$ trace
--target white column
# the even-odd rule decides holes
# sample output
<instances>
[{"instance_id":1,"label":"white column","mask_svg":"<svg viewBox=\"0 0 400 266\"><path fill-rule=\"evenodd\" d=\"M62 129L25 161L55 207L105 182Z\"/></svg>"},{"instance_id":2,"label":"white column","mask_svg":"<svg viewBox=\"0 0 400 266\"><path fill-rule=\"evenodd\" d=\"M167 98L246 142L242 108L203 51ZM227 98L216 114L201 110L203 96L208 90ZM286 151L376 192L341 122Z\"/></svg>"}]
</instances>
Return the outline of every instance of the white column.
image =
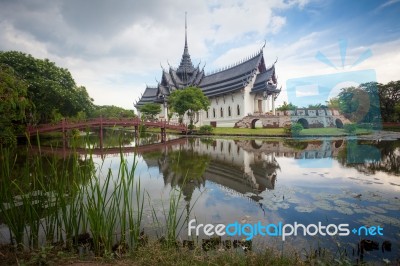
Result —
<instances>
[{"instance_id":1,"label":"white column","mask_svg":"<svg viewBox=\"0 0 400 266\"><path fill-rule=\"evenodd\" d=\"M168 108L166 104L164 107L164 118L167 122L168 120Z\"/></svg>"},{"instance_id":2,"label":"white column","mask_svg":"<svg viewBox=\"0 0 400 266\"><path fill-rule=\"evenodd\" d=\"M267 106L266 108L267 104L267 99L265 98L263 98L262 111L262 112L264 115L267 111Z\"/></svg>"},{"instance_id":3,"label":"white column","mask_svg":"<svg viewBox=\"0 0 400 266\"><path fill-rule=\"evenodd\" d=\"M275 111L275 93L273 93L272 96L272 114L275 115L276 114Z\"/></svg>"},{"instance_id":4,"label":"white column","mask_svg":"<svg viewBox=\"0 0 400 266\"><path fill-rule=\"evenodd\" d=\"M265 102L266 102L266 105L265 112L270 112L270 104L269 103L270 95L268 95Z\"/></svg>"}]
</instances>

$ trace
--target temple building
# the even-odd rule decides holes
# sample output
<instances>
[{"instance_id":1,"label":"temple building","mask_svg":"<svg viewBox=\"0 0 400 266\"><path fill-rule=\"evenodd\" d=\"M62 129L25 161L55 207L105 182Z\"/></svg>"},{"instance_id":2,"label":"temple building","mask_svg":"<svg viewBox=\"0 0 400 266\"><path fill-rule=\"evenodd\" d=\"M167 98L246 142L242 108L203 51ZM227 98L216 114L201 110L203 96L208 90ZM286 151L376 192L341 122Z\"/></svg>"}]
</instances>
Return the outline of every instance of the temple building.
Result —
<instances>
[{"instance_id":1,"label":"temple building","mask_svg":"<svg viewBox=\"0 0 400 266\"><path fill-rule=\"evenodd\" d=\"M195 126L209 125L221 127L233 127L236 122L249 115L270 113L275 116L275 101L280 92L277 86L277 79L275 71L275 66L276 60L271 66L267 67L264 60L263 47L252 56L231 66L210 74L206 74L203 67L193 65L189 52L187 38L187 24L185 19L185 41L183 54L179 66L176 68L162 69L162 75L161 80L157 86L147 86L141 98L134 104L140 115L140 107L147 103L160 103L162 111L158 116L158 119L168 119L168 111L167 100L170 93L175 90L184 89L191 86L199 87L209 99L211 104L207 111L201 111L196 115L195 122ZM189 122L185 114L184 122ZM172 120L178 119L173 117Z\"/></svg>"}]
</instances>

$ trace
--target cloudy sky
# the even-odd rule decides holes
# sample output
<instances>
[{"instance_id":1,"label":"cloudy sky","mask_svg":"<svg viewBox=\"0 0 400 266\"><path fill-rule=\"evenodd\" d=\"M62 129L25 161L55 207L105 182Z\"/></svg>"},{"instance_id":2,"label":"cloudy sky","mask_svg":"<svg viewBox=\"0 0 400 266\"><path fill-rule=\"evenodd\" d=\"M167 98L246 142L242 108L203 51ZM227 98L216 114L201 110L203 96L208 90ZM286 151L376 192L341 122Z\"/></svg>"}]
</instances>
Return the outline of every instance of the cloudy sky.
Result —
<instances>
[{"instance_id":1,"label":"cloudy sky","mask_svg":"<svg viewBox=\"0 0 400 266\"><path fill-rule=\"evenodd\" d=\"M271 64L278 58L276 66L279 82L283 90L278 104L286 99L286 80L308 76L340 73L346 71L372 69L376 71L377 81L383 83L400 79L400 25L398 17L400 13L400 0L379 1L375 0L352 1L342 0L238 0L226 1L210 0L198 1L176 0L23 0L0 0L0 51L16 50L31 54L38 58L47 58L59 65L70 70L78 85L85 86L97 105L115 105L131 109L147 85L156 85L161 76L161 67L178 66L183 51L185 10L188 15L188 43L192 61L205 67L206 72L230 65L253 54L265 44L264 53L267 65ZM347 46L345 61L343 65L339 46L340 41ZM332 64L331 66L316 59L317 52L325 55ZM372 55L354 66L358 58L369 49Z\"/></svg>"}]
</instances>

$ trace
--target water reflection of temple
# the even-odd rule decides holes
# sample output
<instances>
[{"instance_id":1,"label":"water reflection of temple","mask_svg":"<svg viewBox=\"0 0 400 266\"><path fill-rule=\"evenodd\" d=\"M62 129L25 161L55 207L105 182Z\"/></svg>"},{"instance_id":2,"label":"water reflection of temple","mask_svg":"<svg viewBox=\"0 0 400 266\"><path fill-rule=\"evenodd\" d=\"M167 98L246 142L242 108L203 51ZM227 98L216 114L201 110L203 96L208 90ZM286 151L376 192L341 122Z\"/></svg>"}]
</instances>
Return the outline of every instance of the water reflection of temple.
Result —
<instances>
[{"instance_id":1,"label":"water reflection of temple","mask_svg":"<svg viewBox=\"0 0 400 266\"><path fill-rule=\"evenodd\" d=\"M328 141L330 140L300 141L291 140L281 141L250 140L212 139L204 139L192 138L164 150L156 156L144 153L143 157L149 167L157 166L163 174L165 184L181 187L186 199L190 200L193 191L208 182L216 184L229 193L247 197L257 202L262 198L258 195L266 190L274 190L280 168L276 157L290 157L298 159L309 159L335 157L344 146L342 140Z\"/></svg>"},{"instance_id":2,"label":"water reflection of temple","mask_svg":"<svg viewBox=\"0 0 400 266\"><path fill-rule=\"evenodd\" d=\"M246 151L258 154L266 154L278 157L289 157L299 159L317 159L324 158L337 157L339 151L343 149L344 145L344 140L326 140L326 139L302 141L289 139L282 141L272 141L252 140L238 141L237 145Z\"/></svg>"}]
</instances>

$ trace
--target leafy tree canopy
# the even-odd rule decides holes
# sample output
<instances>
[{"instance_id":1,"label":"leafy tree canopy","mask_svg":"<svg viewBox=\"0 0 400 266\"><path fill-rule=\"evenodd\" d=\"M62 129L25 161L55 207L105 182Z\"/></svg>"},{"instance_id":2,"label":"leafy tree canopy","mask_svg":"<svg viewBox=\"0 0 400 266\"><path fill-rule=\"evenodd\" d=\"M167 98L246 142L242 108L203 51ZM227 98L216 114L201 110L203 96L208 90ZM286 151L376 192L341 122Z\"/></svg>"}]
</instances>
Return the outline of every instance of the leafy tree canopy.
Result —
<instances>
[{"instance_id":1,"label":"leafy tree canopy","mask_svg":"<svg viewBox=\"0 0 400 266\"><path fill-rule=\"evenodd\" d=\"M298 107L295 105L294 105L291 103L288 104L288 103L284 101L282 106L281 106L275 109L278 111L283 111L296 110Z\"/></svg>"},{"instance_id":2,"label":"leafy tree canopy","mask_svg":"<svg viewBox=\"0 0 400 266\"><path fill-rule=\"evenodd\" d=\"M385 122L395 122L400 121L400 80L398 81L392 81L386 84L377 84L379 92L379 97L382 117Z\"/></svg>"},{"instance_id":3,"label":"leafy tree canopy","mask_svg":"<svg viewBox=\"0 0 400 266\"><path fill-rule=\"evenodd\" d=\"M140 107L140 111L142 114L144 118L150 119L154 119L155 116L161 112L161 108L160 104L152 103L148 103Z\"/></svg>"},{"instance_id":4,"label":"leafy tree canopy","mask_svg":"<svg viewBox=\"0 0 400 266\"><path fill-rule=\"evenodd\" d=\"M201 89L197 87L190 87L180 90L176 90L171 93L168 99L168 103L171 110L181 116L182 116L187 112L190 119L190 124L193 125L193 122L195 113L201 110L207 110L210 105L210 100L206 97Z\"/></svg>"},{"instance_id":5,"label":"leafy tree canopy","mask_svg":"<svg viewBox=\"0 0 400 266\"><path fill-rule=\"evenodd\" d=\"M339 102L339 108L346 118L350 119L353 122L357 122L370 123L377 122L380 118L380 104L378 86L377 82L371 82L367 83L363 83L358 87L353 87L343 88L338 96Z\"/></svg>"},{"instance_id":6,"label":"leafy tree canopy","mask_svg":"<svg viewBox=\"0 0 400 266\"><path fill-rule=\"evenodd\" d=\"M330 98L328 102L327 103L327 107L330 108L335 109L339 109L339 98L337 97L333 97L335 98Z\"/></svg>"},{"instance_id":7,"label":"leafy tree canopy","mask_svg":"<svg viewBox=\"0 0 400 266\"><path fill-rule=\"evenodd\" d=\"M90 117L97 118L97 117L110 118L131 118L135 117L135 114L133 110L129 110L119 107L113 105L109 106L110 105L105 105L103 106L94 106L93 110L90 115Z\"/></svg>"},{"instance_id":8,"label":"leafy tree canopy","mask_svg":"<svg viewBox=\"0 0 400 266\"><path fill-rule=\"evenodd\" d=\"M28 84L20 79L12 68L4 64L0 64L0 143L15 143L15 134L21 134L24 130L24 125L27 111L28 111L31 105L27 97L27 92Z\"/></svg>"},{"instance_id":9,"label":"leafy tree canopy","mask_svg":"<svg viewBox=\"0 0 400 266\"><path fill-rule=\"evenodd\" d=\"M69 71L66 69L58 67L47 59L37 59L29 55L19 52L14 51L4 52L0 51L0 63L5 64L13 68L19 77L26 81L28 85L27 95L34 105L34 114L30 119L35 118L32 122L36 123L43 122L48 122L52 119L51 115L56 108L61 115L66 117L70 116L74 116L80 111L90 112L93 106L92 101L87 92L85 87L81 87L77 86Z\"/></svg>"}]
</instances>

